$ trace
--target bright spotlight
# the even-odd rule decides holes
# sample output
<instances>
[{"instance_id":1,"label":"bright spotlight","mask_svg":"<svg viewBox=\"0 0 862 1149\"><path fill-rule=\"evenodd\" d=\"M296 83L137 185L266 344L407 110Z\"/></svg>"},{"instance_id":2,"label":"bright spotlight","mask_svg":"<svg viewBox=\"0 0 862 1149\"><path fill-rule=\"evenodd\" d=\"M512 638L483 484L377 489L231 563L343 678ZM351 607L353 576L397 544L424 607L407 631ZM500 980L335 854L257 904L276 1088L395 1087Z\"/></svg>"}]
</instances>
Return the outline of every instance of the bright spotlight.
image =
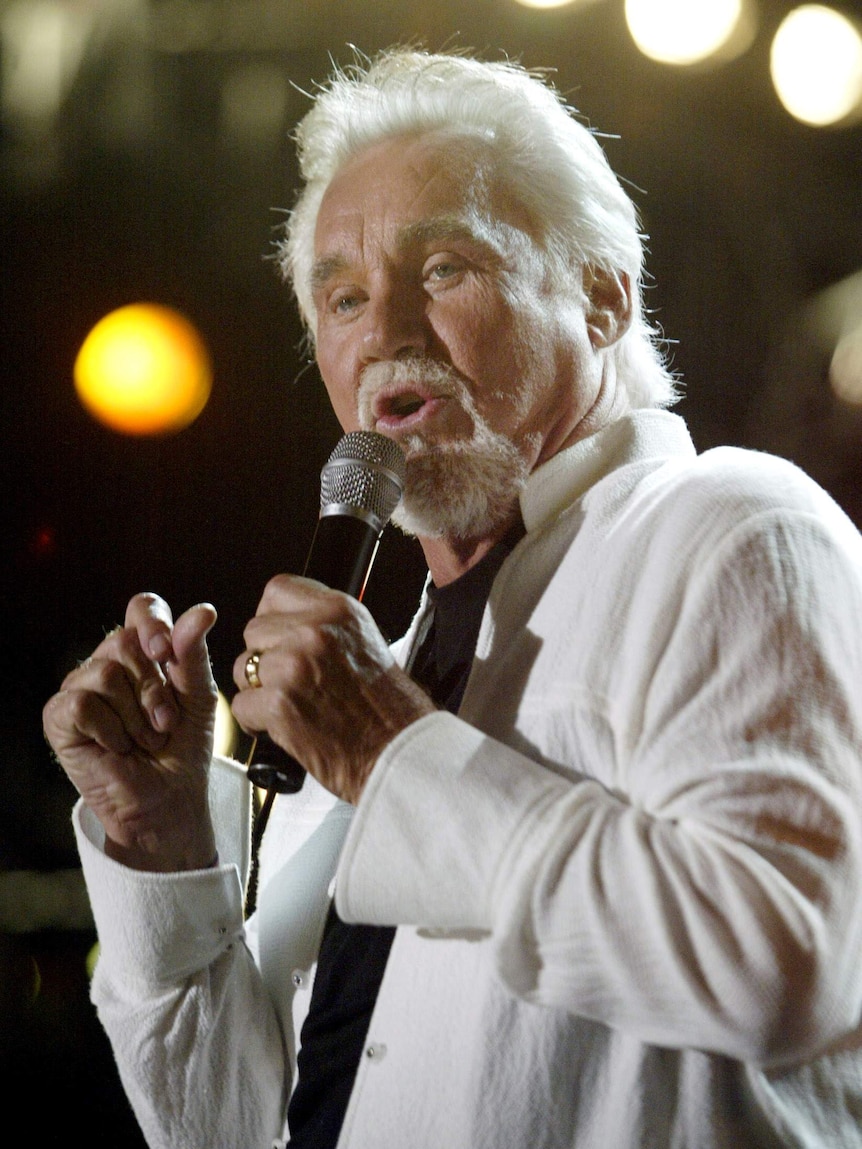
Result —
<instances>
[{"instance_id":1,"label":"bright spotlight","mask_svg":"<svg viewBox=\"0 0 862 1149\"><path fill-rule=\"evenodd\" d=\"M234 718L227 698L219 691L217 699L213 752L217 755L224 757L232 757L236 751L239 735L239 727Z\"/></svg>"},{"instance_id":2,"label":"bright spotlight","mask_svg":"<svg viewBox=\"0 0 862 1149\"><path fill-rule=\"evenodd\" d=\"M854 274L831 286L820 291L813 301L810 316L811 330L820 348L830 355L829 381L836 396L844 402L854 406L862 406L862 269Z\"/></svg>"},{"instance_id":3,"label":"bright spotlight","mask_svg":"<svg viewBox=\"0 0 862 1149\"><path fill-rule=\"evenodd\" d=\"M858 326L842 336L832 356L829 369L829 379L833 390L840 399L853 406L862 406L862 321Z\"/></svg>"},{"instance_id":4,"label":"bright spotlight","mask_svg":"<svg viewBox=\"0 0 862 1149\"><path fill-rule=\"evenodd\" d=\"M516 2L525 7L536 9L550 9L568 6L590 2L590 0L517 0Z\"/></svg>"},{"instance_id":5,"label":"bright spotlight","mask_svg":"<svg viewBox=\"0 0 862 1149\"><path fill-rule=\"evenodd\" d=\"M678 65L693 65L714 56L735 55L749 44L753 29L743 0L625 0L625 13L630 33L640 51L650 58L663 63Z\"/></svg>"},{"instance_id":6,"label":"bright spotlight","mask_svg":"<svg viewBox=\"0 0 862 1149\"><path fill-rule=\"evenodd\" d=\"M835 9L811 3L793 10L780 25L772 43L770 65L773 83L784 108L801 122L814 126L827 126L852 119L862 111L862 36L854 23Z\"/></svg>"},{"instance_id":7,"label":"bright spotlight","mask_svg":"<svg viewBox=\"0 0 862 1149\"><path fill-rule=\"evenodd\" d=\"M189 425L202 411L210 395L212 380L210 360L201 336L187 319L169 308L153 304L133 304L118 309L100 320L85 339L74 365L74 381L80 399L97 419L114 430L133 435L152 435L176 432Z\"/></svg>"}]
</instances>

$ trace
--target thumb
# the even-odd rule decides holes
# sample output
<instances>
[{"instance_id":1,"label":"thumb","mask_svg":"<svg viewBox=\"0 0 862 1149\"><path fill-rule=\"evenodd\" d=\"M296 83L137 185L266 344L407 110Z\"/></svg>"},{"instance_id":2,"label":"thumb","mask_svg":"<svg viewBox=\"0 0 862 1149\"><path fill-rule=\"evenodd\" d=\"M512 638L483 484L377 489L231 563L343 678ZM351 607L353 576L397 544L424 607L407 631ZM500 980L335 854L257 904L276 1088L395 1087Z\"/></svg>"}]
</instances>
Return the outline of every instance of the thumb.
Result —
<instances>
[{"instance_id":1,"label":"thumb","mask_svg":"<svg viewBox=\"0 0 862 1149\"><path fill-rule=\"evenodd\" d=\"M173 655L168 666L170 681L178 695L189 698L204 695L209 699L214 694L215 686L205 638L216 622L217 614L214 607L206 602L189 608L175 623L172 636Z\"/></svg>"}]
</instances>

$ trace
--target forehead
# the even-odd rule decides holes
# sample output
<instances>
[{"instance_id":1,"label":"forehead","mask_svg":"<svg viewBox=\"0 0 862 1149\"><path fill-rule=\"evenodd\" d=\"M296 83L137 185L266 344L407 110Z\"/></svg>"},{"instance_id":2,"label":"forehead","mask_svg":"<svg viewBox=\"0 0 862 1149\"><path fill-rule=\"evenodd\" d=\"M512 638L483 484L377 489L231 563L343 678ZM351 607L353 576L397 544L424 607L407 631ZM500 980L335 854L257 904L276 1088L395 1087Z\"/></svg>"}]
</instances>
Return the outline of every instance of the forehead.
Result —
<instances>
[{"instance_id":1,"label":"forehead","mask_svg":"<svg viewBox=\"0 0 862 1149\"><path fill-rule=\"evenodd\" d=\"M527 214L501 179L489 147L478 141L447 138L437 133L423 136L392 138L370 146L345 163L333 179L322 200L315 231L315 254L318 260L343 254L355 244L362 248L376 243L399 246L436 242L453 233L488 241L501 224L528 230Z\"/></svg>"}]
</instances>

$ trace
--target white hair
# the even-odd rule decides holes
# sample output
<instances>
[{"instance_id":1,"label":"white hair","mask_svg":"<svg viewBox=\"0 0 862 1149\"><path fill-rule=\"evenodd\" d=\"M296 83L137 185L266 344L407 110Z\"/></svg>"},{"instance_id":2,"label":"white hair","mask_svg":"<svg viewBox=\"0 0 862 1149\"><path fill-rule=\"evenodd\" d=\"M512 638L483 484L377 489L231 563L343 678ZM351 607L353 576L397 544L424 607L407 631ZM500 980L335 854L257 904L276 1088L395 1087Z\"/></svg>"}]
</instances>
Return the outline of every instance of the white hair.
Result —
<instances>
[{"instance_id":1,"label":"white hair","mask_svg":"<svg viewBox=\"0 0 862 1149\"><path fill-rule=\"evenodd\" d=\"M390 137L440 131L484 142L493 152L506 185L531 216L538 230L537 241L548 259L549 271L562 286L584 264L627 275L632 291L632 323L613 349L618 377L633 407L667 407L677 400L676 384L663 359L658 332L645 319L642 295L644 250L635 206L618 181L593 133L576 120L557 92L547 81L514 64L486 62L469 57L396 48L385 51L372 60L337 70L295 131L303 185L277 253L283 272L292 283L304 321L314 338L315 316L310 287L316 219L325 191L342 165L365 148Z\"/></svg>"}]
</instances>

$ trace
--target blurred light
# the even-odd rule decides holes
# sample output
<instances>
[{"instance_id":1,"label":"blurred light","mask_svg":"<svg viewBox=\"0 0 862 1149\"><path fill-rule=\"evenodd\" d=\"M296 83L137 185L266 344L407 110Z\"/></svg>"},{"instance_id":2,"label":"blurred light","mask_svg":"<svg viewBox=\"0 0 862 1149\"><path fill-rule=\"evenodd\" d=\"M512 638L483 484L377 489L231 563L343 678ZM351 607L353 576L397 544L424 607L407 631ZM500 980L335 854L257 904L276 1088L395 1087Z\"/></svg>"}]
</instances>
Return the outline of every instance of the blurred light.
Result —
<instances>
[{"instance_id":1,"label":"blurred light","mask_svg":"<svg viewBox=\"0 0 862 1149\"><path fill-rule=\"evenodd\" d=\"M219 691L217 702L213 753L223 757L232 757L236 750L239 734L239 729L227 698Z\"/></svg>"},{"instance_id":2,"label":"blurred light","mask_svg":"<svg viewBox=\"0 0 862 1149\"><path fill-rule=\"evenodd\" d=\"M862 320L856 328L844 334L839 341L832 356L829 371L830 384L837 397L846 403L856 406L862 405Z\"/></svg>"},{"instance_id":3,"label":"blurred light","mask_svg":"<svg viewBox=\"0 0 862 1149\"><path fill-rule=\"evenodd\" d=\"M862 111L862 35L851 20L835 10L821 5L802 5L790 13L778 28L771 47L770 68L775 89L786 110L801 122L816 126L824 126L845 121Z\"/></svg>"},{"instance_id":4,"label":"blurred light","mask_svg":"<svg viewBox=\"0 0 862 1149\"><path fill-rule=\"evenodd\" d=\"M98 961L100 950L100 946L97 940L87 953L85 960L85 968L88 979L92 979Z\"/></svg>"},{"instance_id":5,"label":"blurred light","mask_svg":"<svg viewBox=\"0 0 862 1149\"><path fill-rule=\"evenodd\" d=\"M47 559L53 556L57 548L56 528L49 524L42 524L30 533L28 544L28 553L36 560Z\"/></svg>"},{"instance_id":6,"label":"blurred light","mask_svg":"<svg viewBox=\"0 0 862 1149\"><path fill-rule=\"evenodd\" d=\"M750 44L753 33L752 13L742 0L625 0L625 13L630 33L637 46L647 56L664 64L691 65L715 56L723 58L737 54Z\"/></svg>"},{"instance_id":7,"label":"blurred light","mask_svg":"<svg viewBox=\"0 0 862 1149\"><path fill-rule=\"evenodd\" d=\"M32 966L32 977L29 992L29 1005L34 1004L40 994L42 985L42 978L40 969L35 959L31 957L30 959Z\"/></svg>"},{"instance_id":8,"label":"blurred light","mask_svg":"<svg viewBox=\"0 0 862 1149\"><path fill-rule=\"evenodd\" d=\"M121 308L104 317L91 331L83 343L74 366L75 385L82 402L98 420L115 430L128 434L150 435L176 432L189 425L202 411L210 395L212 380L210 360L204 342L194 327L185 317L166 307L153 304L133 304Z\"/></svg>"},{"instance_id":9,"label":"blurred light","mask_svg":"<svg viewBox=\"0 0 862 1149\"><path fill-rule=\"evenodd\" d=\"M64 97L74 81L93 29L95 13L85 5L62 3L57 0L17 0L5 7L0 16L0 37L2 43L2 107L5 120L51 121L58 111Z\"/></svg>"},{"instance_id":10,"label":"blurred light","mask_svg":"<svg viewBox=\"0 0 862 1149\"><path fill-rule=\"evenodd\" d=\"M289 91L288 80L282 69L267 64L249 64L235 70L227 79L222 90L221 105L221 120L226 135L240 142L265 143L281 134L285 122Z\"/></svg>"},{"instance_id":11,"label":"blurred light","mask_svg":"<svg viewBox=\"0 0 862 1149\"><path fill-rule=\"evenodd\" d=\"M92 927L92 913L82 873L80 867L68 870L44 871L11 870L0 873L0 932L12 934L30 933L50 929L87 929Z\"/></svg>"},{"instance_id":12,"label":"blurred light","mask_svg":"<svg viewBox=\"0 0 862 1149\"><path fill-rule=\"evenodd\" d=\"M518 3L525 7L537 9L550 9L568 6L578 3L584 4L584 0L517 0Z\"/></svg>"},{"instance_id":13,"label":"blurred light","mask_svg":"<svg viewBox=\"0 0 862 1149\"><path fill-rule=\"evenodd\" d=\"M809 324L819 347L830 356L829 381L835 395L845 403L862 406L862 270L820 291L812 302L809 312Z\"/></svg>"}]
</instances>

